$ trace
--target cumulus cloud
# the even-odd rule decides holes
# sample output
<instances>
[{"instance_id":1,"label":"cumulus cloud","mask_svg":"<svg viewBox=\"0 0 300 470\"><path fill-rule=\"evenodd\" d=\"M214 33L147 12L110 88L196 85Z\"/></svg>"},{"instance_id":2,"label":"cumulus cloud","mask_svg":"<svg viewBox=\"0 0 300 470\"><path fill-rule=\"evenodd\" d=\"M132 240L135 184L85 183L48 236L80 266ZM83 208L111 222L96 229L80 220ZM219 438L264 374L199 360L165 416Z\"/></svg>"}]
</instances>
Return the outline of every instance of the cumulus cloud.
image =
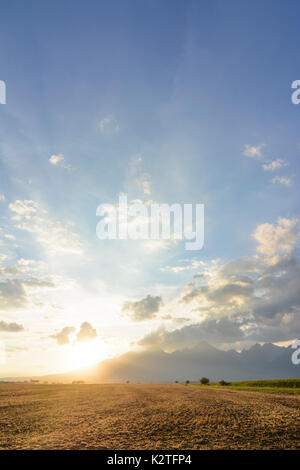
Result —
<instances>
[{"instance_id":1,"label":"cumulus cloud","mask_svg":"<svg viewBox=\"0 0 300 470\"><path fill-rule=\"evenodd\" d=\"M247 143L244 147L243 155L252 158L258 158L262 157L262 149L264 145L265 144L256 145L258 146L252 146L248 144Z\"/></svg>"},{"instance_id":2,"label":"cumulus cloud","mask_svg":"<svg viewBox=\"0 0 300 470\"><path fill-rule=\"evenodd\" d=\"M0 321L0 331L4 332L8 332L12 333L15 332L19 332L24 331L24 329L23 325L13 322L12 323L8 323L4 321Z\"/></svg>"},{"instance_id":3,"label":"cumulus cloud","mask_svg":"<svg viewBox=\"0 0 300 470\"><path fill-rule=\"evenodd\" d=\"M54 153L49 159L49 162L53 165L57 165L63 162L64 160L64 155L60 153L60 154L55 155Z\"/></svg>"},{"instance_id":4,"label":"cumulus cloud","mask_svg":"<svg viewBox=\"0 0 300 470\"><path fill-rule=\"evenodd\" d=\"M193 282L186 286L179 300L179 305L184 305L185 311L189 305L194 316L199 313L199 322L184 327L180 329L169 332L163 329L147 335L140 344L150 346L151 342L157 346L165 341L170 347L187 346L192 341L194 345L199 340L203 340L224 345L236 342L240 344L255 341L283 341L292 340L300 334L300 298L299 294L300 276L300 262L297 250L297 243L299 239L299 222L295 219L279 218L276 224L258 224L252 236L257 241L256 253L250 258L238 259L227 262L207 263L199 274L193 278Z\"/></svg>"},{"instance_id":5,"label":"cumulus cloud","mask_svg":"<svg viewBox=\"0 0 300 470\"><path fill-rule=\"evenodd\" d=\"M14 223L17 229L26 231L35 235L38 241L44 248L53 253L64 251L78 254L82 254L82 245L78 235L73 231L70 223L66 222L64 223L58 220L53 220L49 215L45 209L41 208L37 202L30 200L17 200L14 202L9 204L9 208L12 213L11 219Z\"/></svg>"},{"instance_id":6,"label":"cumulus cloud","mask_svg":"<svg viewBox=\"0 0 300 470\"><path fill-rule=\"evenodd\" d=\"M91 324L87 322L83 322L77 332L74 342L87 342L92 340L97 337L97 333L95 328ZM67 326L60 331L50 336L50 338L55 339L60 346L68 344L71 342L70 335L76 333L76 328L72 326Z\"/></svg>"},{"instance_id":7,"label":"cumulus cloud","mask_svg":"<svg viewBox=\"0 0 300 470\"><path fill-rule=\"evenodd\" d=\"M70 335L76 331L76 330L74 327L70 326L69 327L65 327L59 332L55 334L50 336L52 338L56 340L58 345L62 345L69 344L70 342Z\"/></svg>"},{"instance_id":8,"label":"cumulus cloud","mask_svg":"<svg viewBox=\"0 0 300 470\"><path fill-rule=\"evenodd\" d=\"M132 321L138 322L148 320L154 318L160 309L163 304L161 296L155 296L147 295L146 297L138 301L132 302L128 301L123 304L122 311L128 315Z\"/></svg>"},{"instance_id":9,"label":"cumulus cloud","mask_svg":"<svg viewBox=\"0 0 300 470\"><path fill-rule=\"evenodd\" d=\"M77 341L82 342L87 342L92 340L96 338L97 337L97 333L95 328L93 328L91 324L87 322L85 322L81 324L79 332L78 332L76 337Z\"/></svg>"},{"instance_id":10,"label":"cumulus cloud","mask_svg":"<svg viewBox=\"0 0 300 470\"><path fill-rule=\"evenodd\" d=\"M279 183L280 184L288 187L291 186L292 182L290 178L286 177L281 177L277 176L273 178L272 181L273 184Z\"/></svg>"},{"instance_id":11,"label":"cumulus cloud","mask_svg":"<svg viewBox=\"0 0 300 470\"><path fill-rule=\"evenodd\" d=\"M107 116L100 120L99 127L99 129L102 134L108 135L112 135L117 133L120 131L120 127L116 119L112 116Z\"/></svg>"},{"instance_id":12,"label":"cumulus cloud","mask_svg":"<svg viewBox=\"0 0 300 470\"><path fill-rule=\"evenodd\" d=\"M267 255L273 255L278 252L291 252L294 248L299 235L299 221L296 219L278 218L277 224L264 223L258 226L253 234L253 238L258 242L257 251L262 254Z\"/></svg>"},{"instance_id":13,"label":"cumulus cloud","mask_svg":"<svg viewBox=\"0 0 300 470\"><path fill-rule=\"evenodd\" d=\"M54 166L58 166L62 167L66 169L71 169L71 167L68 163L67 165L64 155L61 153L57 154L53 154L49 159L49 163Z\"/></svg>"},{"instance_id":14,"label":"cumulus cloud","mask_svg":"<svg viewBox=\"0 0 300 470\"><path fill-rule=\"evenodd\" d=\"M265 171L273 171L277 170L282 167L287 166L287 163L283 161L285 160L280 159L274 160L273 161L269 162L263 164L262 167Z\"/></svg>"}]
</instances>

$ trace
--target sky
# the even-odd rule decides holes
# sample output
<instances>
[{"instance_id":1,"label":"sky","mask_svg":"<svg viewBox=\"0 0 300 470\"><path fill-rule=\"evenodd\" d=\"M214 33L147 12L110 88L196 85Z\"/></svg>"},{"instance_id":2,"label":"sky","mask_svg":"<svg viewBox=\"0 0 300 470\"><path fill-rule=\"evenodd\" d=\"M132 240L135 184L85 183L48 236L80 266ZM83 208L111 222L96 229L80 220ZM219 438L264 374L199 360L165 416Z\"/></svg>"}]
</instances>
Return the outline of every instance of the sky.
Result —
<instances>
[{"instance_id":1,"label":"sky","mask_svg":"<svg viewBox=\"0 0 300 470\"><path fill-rule=\"evenodd\" d=\"M289 343L300 336L299 192L300 154L300 106L291 103L292 82L300 78L298 55L300 5L296 0L282 1L154 0L14 1L3 0L0 7L0 79L6 83L6 104L0 104L0 376L37 375L72 370L134 349L159 348L168 351L191 347L204 340L217 347L241 349L257 342ZM96 235L98 204L118 204L119 194L126 194L129 201L140 201L148 206L152 203L205 204L205 241L201 251L187 251L183 241L165 240L99 240Z\"/></svg>"}]
</instances>

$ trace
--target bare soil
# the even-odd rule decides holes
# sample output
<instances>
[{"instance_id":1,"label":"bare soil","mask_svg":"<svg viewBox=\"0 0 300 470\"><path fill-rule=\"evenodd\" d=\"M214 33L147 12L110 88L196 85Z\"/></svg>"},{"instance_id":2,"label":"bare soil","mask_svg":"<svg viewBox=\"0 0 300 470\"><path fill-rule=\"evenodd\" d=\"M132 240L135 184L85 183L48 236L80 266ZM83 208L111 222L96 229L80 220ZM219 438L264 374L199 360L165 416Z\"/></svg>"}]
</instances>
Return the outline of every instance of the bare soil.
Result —
<instances>
[{"instance_id":1,"label":"bare soil","mask_svg":"<svg viewBox=\"0 0 300 470\"><path fill-rule=\"evenodd\" d=\"M185 386L177 384L114 384L92 385L46 385L0 384L0 449L183 449L300 449L300 395L293 396L256 392Z\"/></svg>"}]
</instances>

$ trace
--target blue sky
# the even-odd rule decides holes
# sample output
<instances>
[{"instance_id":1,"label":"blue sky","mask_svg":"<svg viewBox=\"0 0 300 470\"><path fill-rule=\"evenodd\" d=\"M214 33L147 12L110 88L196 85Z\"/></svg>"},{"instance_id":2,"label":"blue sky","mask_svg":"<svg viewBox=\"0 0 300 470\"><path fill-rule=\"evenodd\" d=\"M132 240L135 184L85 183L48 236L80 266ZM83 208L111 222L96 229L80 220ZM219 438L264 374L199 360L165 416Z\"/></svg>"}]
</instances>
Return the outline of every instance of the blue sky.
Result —
<instances>
[{"instance_id":1,"label":"blue sky","mask_svg":"<svg viewBox=\"0 0 300 470\"><path fill-rule=\"evenodd\" d=\"M300 9L298 1L132 1L2 1L0 16L0 77L7 85L7 105L0 105L0 182L3 267L2 295L8 299L3 304L0 318L4 323L0 338L8 352L2 366L7 374L20 373L19 363L31 373L55 372L55 361L60 363L62 370L76 366L79 354L100 359L126 351L150 331L173 331L213 319L217 324L223 316L237 322L244 333L254 323L257 332L237 341L236 348L255 340L289 341L295 338L277 323L280 315L295 325L297 304L292 292L282 307L282 298L272 312L277 333L258 335L257 330L271 327L255 309L260 295L271 296L260 286L253 287L254 299L240 300L234 294L226 311L211 303L206 295L212 284L222 287L245 281L221 277L216 268L234 260L263 258L265 265L289 260L289 267L298 262L297 245L299 203L300 107L291 104L291 83L300 77L298 55L299 29L297 20ZM120 192L126 192L130 198L170 203L205 203L205 246L200 252L186 252L183 244L152 249L142 244L116 241L102 242L96 238L96 207L103 202L116 203ZM82 345L75 337L61 345L55 336L66 327L78 329L86 321L98 335ZM208 280L195 294L196 306L181 301L195 274L202 268ZM10 304L10 294L16 286L25 292L19 302ZM135 309L145 308L145 321L133 321ZM7 266L18 266L19 272L8 277ZM27 265L26 274L21 270L19 260L32 260ZM150 194L143 192L143 177L150 183ZM28 287L37 278L48 286ZM260 265L251 276L266 276ZM220 332L220 344L233 346ZM52 155L63 156L55 165L49 161ZM23 330L15 332L11 324L23 325ZM37 262L45 264L42 272L38 271ZM259 235L253 236L258 227L263 227ZM282 236L289 240L283 248ZM266 239L274 249L266 249ZM129 313L123 306L130 302ZM22 205L15 201L32 201ZM279 267L274 276L280 276Z\"/></svg>"}]
</instances>

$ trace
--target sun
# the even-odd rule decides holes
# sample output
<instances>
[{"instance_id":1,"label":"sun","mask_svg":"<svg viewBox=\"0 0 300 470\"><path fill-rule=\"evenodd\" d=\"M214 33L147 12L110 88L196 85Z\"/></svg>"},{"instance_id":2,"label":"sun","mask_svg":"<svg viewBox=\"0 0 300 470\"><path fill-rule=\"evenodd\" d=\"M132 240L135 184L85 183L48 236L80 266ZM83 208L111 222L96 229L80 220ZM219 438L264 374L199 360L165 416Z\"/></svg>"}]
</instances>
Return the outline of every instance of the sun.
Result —
<instances>
[{"instance_id":1,"label":"sun","mask_svg":"<svg viewBox=\"0 0 300 470\"><path fill-rule=\"evenodd\" d=\"M68 354L68 362L70 370L74 370L84 368L100 362L106 358L105 345L97 339L87 342L79 342L73 343L69 349Z\"/></svg>"}]
</instances>

